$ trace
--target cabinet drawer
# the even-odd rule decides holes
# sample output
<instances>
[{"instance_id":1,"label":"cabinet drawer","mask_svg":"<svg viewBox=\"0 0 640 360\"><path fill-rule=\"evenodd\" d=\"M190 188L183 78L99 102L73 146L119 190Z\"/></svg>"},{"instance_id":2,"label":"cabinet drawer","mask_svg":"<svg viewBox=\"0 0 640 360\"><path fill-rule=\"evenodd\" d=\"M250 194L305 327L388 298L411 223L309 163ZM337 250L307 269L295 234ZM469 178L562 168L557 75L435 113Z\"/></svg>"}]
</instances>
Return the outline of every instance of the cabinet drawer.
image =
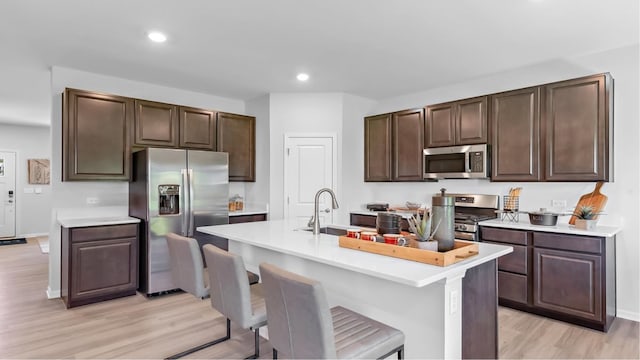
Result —
<instances>
[{"instance_id":1,"label":"cabinet drawer","mask_svg":"<svg viewBox=\"0 0 640 360\"><path fill-rule=\"evenodd\" d=\"M483 241L485 240L504 243L512 244L525 245L529 245L530 241L530 237L528 232L524 231L503 229L497 228L485 227L481 227L481 237Z\"/></svg>"},{"instance_id":2,"label":"cabinet drawer","mask_svg":"<svg viewBox=\"0 0 640 360\"><path fill-rule=\"evenodd\" d=\"M533 238L534 246L555 249L602 254L603 239L598 237L578 236L551 233L533 232Z\"/></svg>"},{"instance_id":3,"label":"cabinet drawer","mask_svg":"<svg viewBox=\"0 0 640 360\"><path fill-rule=\"evenodd\" d=\"M498 258L498 269L501 270L527 275L528 274L529 256L529 250L527 246L509 244L509 246L513 247L513 252ZM495 243L490 241L483 241L489 243ZM503 243L499 243L495 242L497 244L504 245Z\"/></svg>"},{"instance_id":4,"label":"cabinet drawer","mask_svg":"<svg viewBox=\"0 0 640 360\"><path fill-rule=\"evenodd\" d=\"M498 271L498 290L499 298L526 304L528 303L528 291L527 276L523 275L513 274L501 271Z\"/></svg>"},{"instance_id":5,"label":"cabinet drawer","mask_svg":"<svg viewBox=\"0 0 640 360\"><path fill-rule=\"evenodd\" d=\"M71 229L71 241L75 243L76 242L122 238L136 237L137 235L138 224L126 224L122 225L101 226L95 227L75 228Z\"/></svg>"}]
</instances>

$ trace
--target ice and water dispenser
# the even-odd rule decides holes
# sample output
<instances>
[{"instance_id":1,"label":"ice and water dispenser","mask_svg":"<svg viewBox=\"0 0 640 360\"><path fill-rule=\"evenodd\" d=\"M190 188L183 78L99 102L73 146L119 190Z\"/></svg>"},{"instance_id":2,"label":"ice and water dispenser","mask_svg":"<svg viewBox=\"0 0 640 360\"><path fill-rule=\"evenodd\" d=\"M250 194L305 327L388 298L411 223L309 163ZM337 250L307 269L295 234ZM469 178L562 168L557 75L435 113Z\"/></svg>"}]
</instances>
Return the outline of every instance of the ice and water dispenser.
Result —
<instances>
[{"instance_id":1,"label":"ice and water dispenser","mask_svg":"<svg viewBox=\"0 0 640 360\"><path fill-rule=\"evenodd\" d=\"M159 201L159 215L171 215L180 213L180 200L179 202L180 185L158 185Z\"/></svg>"}]
</instances>

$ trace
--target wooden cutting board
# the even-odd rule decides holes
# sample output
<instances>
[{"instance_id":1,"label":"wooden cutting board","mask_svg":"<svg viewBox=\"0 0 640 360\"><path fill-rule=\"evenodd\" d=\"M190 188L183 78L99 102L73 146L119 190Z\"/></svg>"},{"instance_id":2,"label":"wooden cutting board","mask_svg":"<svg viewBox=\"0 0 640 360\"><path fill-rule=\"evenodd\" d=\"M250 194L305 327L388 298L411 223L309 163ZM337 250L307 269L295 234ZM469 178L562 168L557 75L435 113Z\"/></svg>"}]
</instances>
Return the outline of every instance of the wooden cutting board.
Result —
<instances>
[{"instance_id":1,"label":"wooden cutting board","mask_svg":"<svg viewBox=\"0 0 640 360\"><path fill-rule=\"evenodd\" d=\"M582 195L579 200L574 211L575 214L582 206L591 206L596 214L602 211L607 202L608 197L600 193L600 189L604 184L604 182L598 182L595 187L594 191L590 193ZM569 221L569 224L574 225L577 218L576 216L572 215ZM599 218L597 214L594 218L595 219Z\"/></svg>"}]
</instances>

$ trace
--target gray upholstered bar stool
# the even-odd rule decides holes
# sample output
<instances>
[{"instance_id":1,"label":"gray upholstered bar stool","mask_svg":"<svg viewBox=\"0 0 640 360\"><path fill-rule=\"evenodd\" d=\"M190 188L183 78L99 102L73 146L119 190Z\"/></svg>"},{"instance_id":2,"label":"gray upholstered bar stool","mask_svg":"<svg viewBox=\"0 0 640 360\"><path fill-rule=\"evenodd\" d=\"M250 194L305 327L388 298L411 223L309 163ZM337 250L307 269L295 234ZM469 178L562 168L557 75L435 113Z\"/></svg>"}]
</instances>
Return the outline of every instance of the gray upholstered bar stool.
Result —
<instances>
[{"instance_id":1,"label":"gray upholstered bar stool","mask_svg":"<svg viewBox=\"0 0 640 360\"><path fill-rule=\"evenodd\" d=\"M262 263L260 267L268 318L269 340L273 347L273 356L275 360L279 352L287 358L340 358L344 359L363 358L384 358L396 352L399 360L403 358L405 336L401 331L340 306L329 308L324 290L320 282L289 272L270 264Z\"/></svg>"},{"instance_id":2,"label":"gray upholstered bar stool","mask_svg":"<svg viewBox=\"0 0 640 360\"><path fill-rule=\"evenodd\" d=\"M198 298L202 299L211 296L212 306L226 317L226 336L184 351L166 358L169 359L176 359L230 339L230 321L238 322L243 328L255 328L255 353L250 357L257 357L259 353L259 334L257 328L266 324L266 313L263 299L257 300L255 313L251 308L251 293L248 276L241 258L216 247L212 245L204 245L212 247L214 252L222 254L207 259L210 286L207 286L205 281L203 259L196 239L181 236L171 232L167 237L170 256L172 277L176 286ZM224 308L225 312L214 304L214 299L222 297L229 300L231 305ZM239 315L228 308L239 308ZM224 276L218 276L217 273L224 273ZM224 291L223 296L218 293ZM202 248L206 255L206 249ZM228 257L232 261L226 261ZM224 269L225 266L232 269ZM249 308L245 308L248 302Z\"/></svg>"},{"instance_id":3,"label":"gray upholstered bar stool","mask_svg":"<svg viewBox=\"0 0 640 360\"><path fill-rule=\"evenodd\" d=\"M208 265L207 270L209 275L211 302L212 307L227 317L227 338L230 338L230 320L242 328L254 331L254 354L247 358L259 358L259 328L267 324L267 319L265 301L263 297L251 294L253 289L250 285L247 277L244 262L240 256L226 251L208 243L202 247Z\"/></svg>"}]
</instances>

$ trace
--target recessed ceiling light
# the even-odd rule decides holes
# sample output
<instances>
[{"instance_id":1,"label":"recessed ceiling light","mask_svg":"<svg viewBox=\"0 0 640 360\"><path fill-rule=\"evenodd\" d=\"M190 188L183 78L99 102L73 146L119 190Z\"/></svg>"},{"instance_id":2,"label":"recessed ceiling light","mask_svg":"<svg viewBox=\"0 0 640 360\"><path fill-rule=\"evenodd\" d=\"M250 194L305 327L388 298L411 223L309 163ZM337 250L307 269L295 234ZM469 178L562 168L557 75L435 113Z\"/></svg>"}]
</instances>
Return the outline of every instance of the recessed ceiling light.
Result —
<instances>
[{"instance_id":1,"label":"recessed ceiling light","mask_svg":"<svg viewBox=\"0 0 640 360\"><path fill-rule=\"evenodd\" d=\"M309 75L305 73L301 73L297 75L297 79L300 81L307 81L309 79Z\"/></svg>"},{"instance_id":2,"label":"recessed ceiling light","mask_svg":"<svg viewBox=\"0 0 640 360\"><path fill-rule=\"evenodd\" d=\"M159 42L157 43L165 42L167 39L165 35L163 33L154 31L155 32L151 32L148 34L148 38L154 42Z\"/></svg>"}]
</instances>

